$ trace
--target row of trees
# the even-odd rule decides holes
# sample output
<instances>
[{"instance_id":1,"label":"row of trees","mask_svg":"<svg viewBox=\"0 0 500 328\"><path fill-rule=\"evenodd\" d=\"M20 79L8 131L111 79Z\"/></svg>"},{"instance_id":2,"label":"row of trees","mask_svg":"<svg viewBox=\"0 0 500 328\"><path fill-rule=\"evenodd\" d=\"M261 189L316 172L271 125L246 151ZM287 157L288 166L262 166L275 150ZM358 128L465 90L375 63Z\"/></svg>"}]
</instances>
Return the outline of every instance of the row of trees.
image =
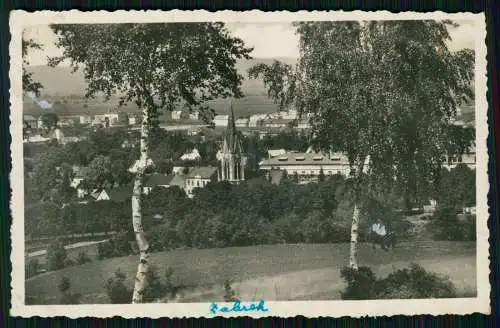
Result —
<instances>
[{"instance_id":1,"label":"row of trees","mask_svg":"<svg viewBox=\"0 0 500 328\"><path fill-rule=\"evenodd\" d=\"M202 189L198 189L194 198L190 200L183 190L177 187L163 188L154 188L150 194L144 197L143 211L145 227L152 230L156 236L151 245L163 245L159 249L181 246L214 247L260 243L329 242L346 241L352 204L349 199L349 181L340 176L325 177L324 181L302 185L295 184L291 175L278 186L270 183L264 177L256 178L235 186L223 182L210 184ZM25 231L28 236L41 236L118 231L129 231L130 200L124 204L111 201L91 202L87 204L70 204L61 209L55 202L47 201L26 207L25 218ZM419 198L435 198L441 207L452 208L455 214L464 207L475 205L475 172L463 164L449 171L443 170L441 179L431 194L422 194ZM391 219L393 209L404 209L403 198L388 194L365 202L364 208L371 221L378 217L390 224L401 219ZM245 242L240 240L246 232L251 237ZM159 213L163 219L153 219ZM156 226L165 223L161 228Z\"/></svg>"}]
</instances>

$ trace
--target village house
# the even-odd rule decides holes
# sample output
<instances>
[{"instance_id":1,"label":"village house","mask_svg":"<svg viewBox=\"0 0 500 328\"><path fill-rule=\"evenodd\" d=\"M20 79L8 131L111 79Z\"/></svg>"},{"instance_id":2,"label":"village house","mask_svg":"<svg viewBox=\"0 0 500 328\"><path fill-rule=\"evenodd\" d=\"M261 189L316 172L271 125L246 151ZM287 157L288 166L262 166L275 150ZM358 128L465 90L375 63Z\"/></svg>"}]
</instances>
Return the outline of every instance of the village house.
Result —
<instances>
[{"instance_id":1,"label":"village house","mask_svg":"<svg viewBox=\"0 0 500 328\"><path fill-rule=\"evenodd\" d=\"M98 193L97 197L95 197L97 202L98 201L103 201L107 200L119 203L124 202L129 199L131 199L133 191L133 186L131 185L127 185L129 186L123 186L114 188L104 189Z\"/></svg>"},{"instance_id":2,"label":"village house","mask_svg":"<svg viewBox=\"0 0 500 328\"><path fill-rule=\"evenodd\" d=\"M445 161L443 167L447 169L448 170L450 170L460 164L464 164L466 165L471 169L475 169L476 167L476 149L474 144L469 150L469 151L459 156L445 156Z\"/></svg>"},{"instance_id":3,"label":"village house","mask_svg":"<svg viewBox=\"0 0 500 328\"><path fill-rule=\"evenodd\" d=\"M174 174L166 175L164 174L154 173L145 177L143 183L143 193L147 195L150 193L153 188L158 187L166 188L170 187L170 183L174 177Z\"/></svg>"},{"instance_id":4,"label":"village house","mask_svg":"<svg viewBox=\"0 0 500 328\"><path fill-rule=\"evenodd\" d=\"M200 160L201 158L201 156L196 148L193 148L191 151L184 154L179 158L183 161L191 161Z\"/></svg>"},{"instance_id":5,"label":"village house","mask_svg":"<svg viewBox=\"0 0 500 328\"><path fill-rule=\"evenodd\" d=\"M23 118L23 123L27 124L25 128L36 129L38 128L38 119L35 117L31 115L24 115Z\"/></svg>"},{"instance_id":6,"label":"village house","mask_svg":"<svg viewBox=\"0 0 500 328\"><path fill-rule=\"evenodd\" d=\"M269 150L268 151L268 158L270 159L279 156L283 155L287 152L286 151L285 149L271 149Z\"/></svg>"},{"instance_id":7,"label":"village house","mask_svg":"<svg viewBox=\"0 0 500 328\"><path fill-rule=\"evenodd\" d=\"M284 128L289 127L292 122L292 120L278 119L270 119L272 120L268 120L264 121L263 126L267 128Z\"/></svg>"},{"instance_id":8,"label":"village house","mask_svg":"<svg viewBox=\"0 0 500 328\"><path fill-rule=\"evenodd\" d=\"M185 179L185 191L189 198L193 197L195 188L201 188L205 187L208 183L213 182L217 182L218 172L218 167L206 166L208 167L194 167L186 174Z\"/></svg>"},{"instance_id":9,"label":"village house","mask_svg":"<svg viewBox=\"0 0 500 328\"><path fill-rule=\"evenodd\" d=\"M238 118L240 119L236 119L235 126L239 128L244 128L248 127L249 123L249 119L247 118Z\"/></svg>"},{"instance_id":10,"label":"village house","mask_svg":"<svg viewBox=\"0 0 500 328\"><path fill-rule=\"evenodd\" d=\"M198 120L200 119L200 115L199 111L195 111L189 114L189 119L192 120Z\"/></svg>"},{"instance_id":11,"label":"village house","mask_svg":"<svg viewBox=\"0 0 500 328\"><path fill-rule=\"evenodd\" d=\"M215 126L226 127L227 127L229 115L216 115L214 118L213 123L214 121Z\"/></svg>"},{"instance_id":12,"label":"village house","mask_svg":"<svg viewBox=\"0 0 500 328\"><path fill-rule=\"evenodd\" d=\"M289 152L278 156L267 159L259 163L260 169L268 171L275 170L285 170L288 176L290 176L297 174L300 180L306 182L316 180L322 171L325 176L330 176L338 174L348 177L350 174L350 167L347 158L343 155L338 153L334 153L330 155L326 155L321 153L308 152L304 153L293 153Z\"/></svg>"},{"instance_id":13,"label":"village house","mask_svg":"<svg viewBox=\"0 0 500 328\"><path fill-rule=\"evenodd\" d=\"M261 114L258 114L250 116L248 124L248 127L254 127L252 128L261 127L263 124L264 120L266 117L265 115Z\"/></svg>"}]
</instances>

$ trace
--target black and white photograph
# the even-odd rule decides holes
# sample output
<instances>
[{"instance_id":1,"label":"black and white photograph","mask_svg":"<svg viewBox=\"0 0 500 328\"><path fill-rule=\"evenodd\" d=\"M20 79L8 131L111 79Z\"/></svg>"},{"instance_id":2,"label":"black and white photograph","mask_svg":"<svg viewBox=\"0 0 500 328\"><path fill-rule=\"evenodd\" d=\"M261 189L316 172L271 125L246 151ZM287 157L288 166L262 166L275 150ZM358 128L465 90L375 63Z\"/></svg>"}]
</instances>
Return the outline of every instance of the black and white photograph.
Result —
<instances>
[{"instance_id":1,"label":"black and white photograph","mask_svg":"<svg viewBox=\"0 0 500 328\"><path fill-rule=\"evenodd\" d=\"M301 315L316 316L489 313L488 180L485 23L483 14L356 12L161 12L15 12L11 17L11 68L12 202L12 315L69 316L180 317Z\"/></svg>"}]
</instances>

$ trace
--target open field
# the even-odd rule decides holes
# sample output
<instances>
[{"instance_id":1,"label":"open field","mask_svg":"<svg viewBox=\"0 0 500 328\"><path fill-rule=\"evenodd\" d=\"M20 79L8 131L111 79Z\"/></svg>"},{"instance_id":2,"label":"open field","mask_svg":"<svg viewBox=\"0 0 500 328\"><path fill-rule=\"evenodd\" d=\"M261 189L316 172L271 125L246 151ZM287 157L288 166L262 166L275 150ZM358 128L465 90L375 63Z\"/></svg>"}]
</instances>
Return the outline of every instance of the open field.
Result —
<instances>
[{"instance_id":1,"label":"open field","mask_svg":"<svg viewBox=\"0 0 500 328\"><path fill-rule=\"evenodd\" d=\"M340 299L339 291L344 287L338 271L348 263L349 244L301 244L297 245L269 245L199 250L179 250L151 254L152 263L158 267L161 277L167 265L173 268L173 284L188 286L177 301L184 302L221 300L223 295L222 286L225 280L231 280L238 296L246 300L262 298L269 300L316 299ZM370 265L378 275L385 275L395 268L402 268L413 262L420 264L428 270L449 276L462 296L474 296L476 288L476 276L475 243L426 241L422 242L403 243L388 252L372 249L370 245L364 244L360 245L359 256L360 265ZM33 300L44 299L43 303L57 303L60 296L56 286L64 275L70 279L73 292L82 294L81 303L108 303L104 287L105 282L118 268L127 275L127 284L131 287L137 264L137 256L125 257L93 262L39 275L26 281L26 296Z\"/></svg>"}]
</instances>

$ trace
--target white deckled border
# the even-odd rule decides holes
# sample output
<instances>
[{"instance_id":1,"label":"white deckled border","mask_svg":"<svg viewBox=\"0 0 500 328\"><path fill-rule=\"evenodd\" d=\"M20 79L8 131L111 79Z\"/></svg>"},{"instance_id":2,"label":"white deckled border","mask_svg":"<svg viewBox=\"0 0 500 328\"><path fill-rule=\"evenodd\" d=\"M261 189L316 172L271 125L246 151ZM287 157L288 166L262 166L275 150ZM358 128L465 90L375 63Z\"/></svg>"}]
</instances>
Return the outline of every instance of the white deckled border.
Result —
<instances>
[{"instance_id":1,"label":"white deckled border","mask_svg":"<svg viewBox=\"0 0 500 328\"><path fill-rule=\"evenodd\" d=\"M24 204L22 126L22 73L21 39L23 29L30 25L42 25L52 23L109 23L142 22L193 22L212 21L261 23L268 22L338 20L399 20L446 19L475 21L475 49L476 55L475 78L476 135L477 239L477 297L456 299L342 301L298 301L266 302L268 312L229 314L224 316L247 316L258 317L273 316L288 317L300 315L308 317L328 316L332 317L349 316L355 317L429 314L433 315L450 314L490 313L489 252L489 233L487 222L489 215L487 200L489 185L487 172L488 158L486 139L488 135L487 117L486 80L486 26L484 13L479 14L465 13L448 14L443 12L417 13L410 12L394 14L387 11L371 12L354 11L350 12L305 11L293 12L263 12L255 10L244 12L221 11L213 13L206 11L123 11L109 12L103 11L83 12L73 10L65 12L42 11L31 13L20 11L12 11L10 18L10 30L11 34L10 53L11 136L12 170L10 177L12 192L11 206L13 221L11 230L12 250L11 256L12 268L12 302L11 315L24 317L37 316L45 317L62 316L73 318L90 316L95 317L121 316L126 318L141 317L214 317L209 311L209 303L189 303L105 305L47 305L25 306L24 301L25 290L24 279Z\"/></svg>"}]
</instances>

